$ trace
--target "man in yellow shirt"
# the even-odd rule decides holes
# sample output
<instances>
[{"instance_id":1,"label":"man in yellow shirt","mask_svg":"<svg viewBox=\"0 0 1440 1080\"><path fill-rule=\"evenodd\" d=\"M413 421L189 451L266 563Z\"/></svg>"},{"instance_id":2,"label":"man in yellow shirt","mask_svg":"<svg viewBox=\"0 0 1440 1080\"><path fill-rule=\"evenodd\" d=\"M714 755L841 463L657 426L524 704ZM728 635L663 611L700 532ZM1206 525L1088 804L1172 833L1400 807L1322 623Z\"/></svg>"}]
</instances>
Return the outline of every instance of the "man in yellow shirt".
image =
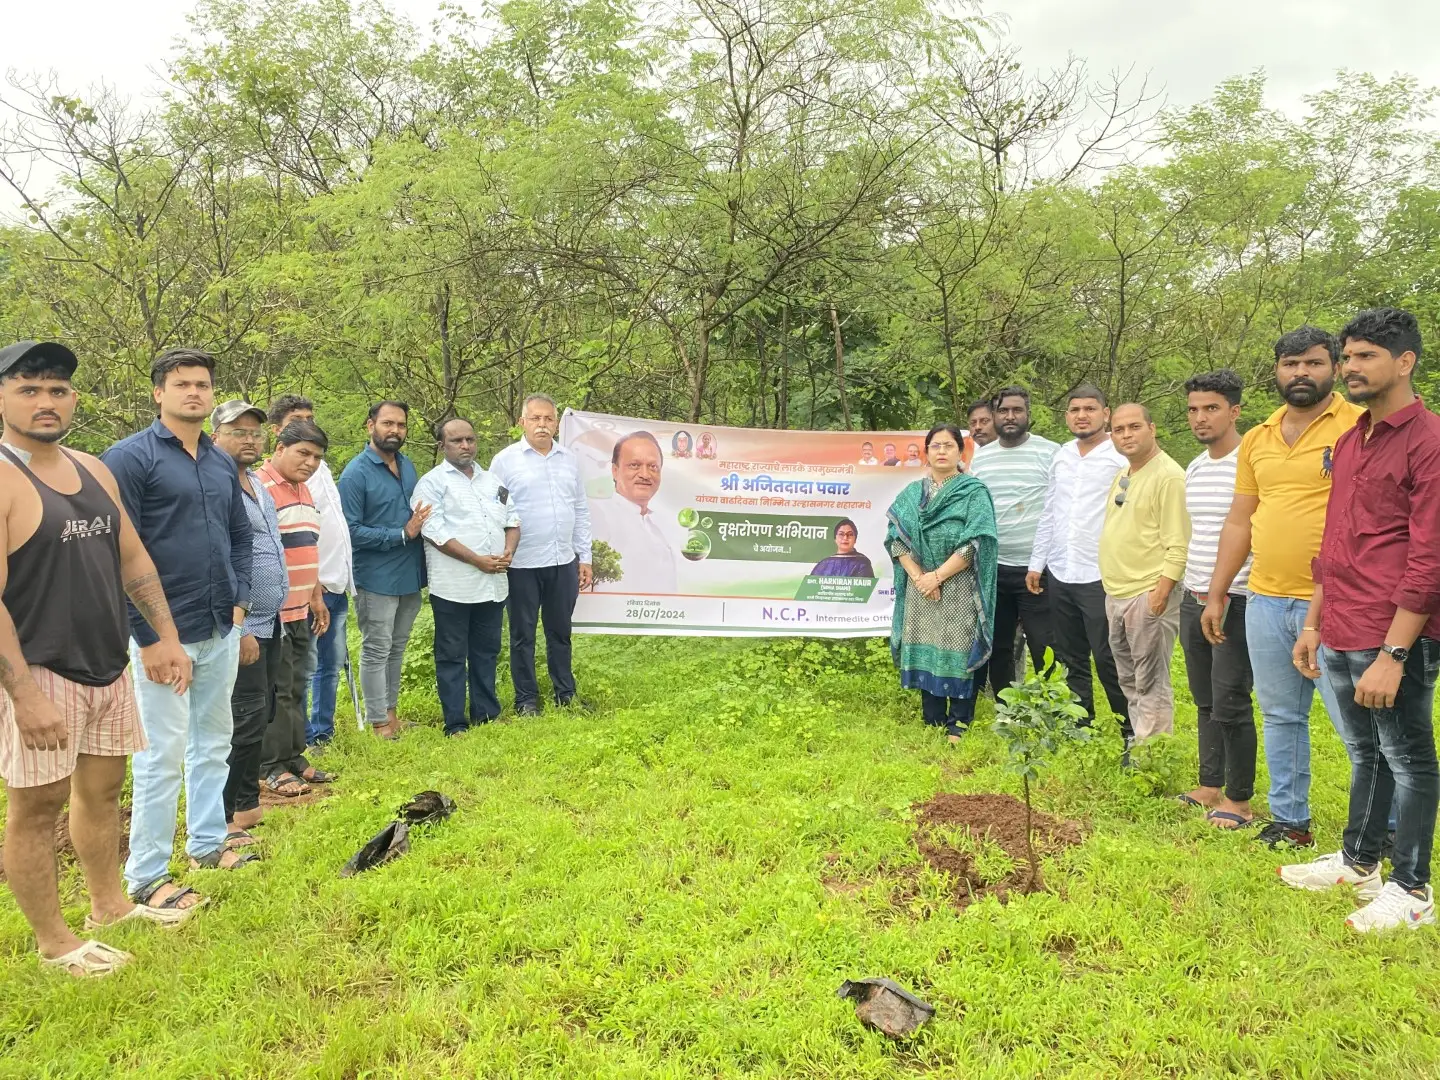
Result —
<instances>
[{"instance_id":1,"label":"man in yellow shirt","mask_svg":"<svg viewBox=\"0 0 1440 1080\"><path fill-rule=\"evenodd\" d=\"M1179 627L1180 592L1175 587L1183 579L1191 526L1185 503L1185 471L1157 446L1155 426L1146 407L1134 403L1117 406L1112 415L1112 441L1130 465L1112 481L1100 543L1100 571L1105 592L1110 643L1129 708L1136 743L1156 734L1173 732L1173 698L1169 668Z\"/></svg>"},{"instance_id":2,"label":"man in yellow shirt","mask_svg":"<svg viewBox=\"0 0 1440 1080\"><path fill-rule=\"evenodd\" d=\"M1363 409L1333 392L1340 352L1333 336L1308 325L1283 335L1275 345L1277 385L1286 404L1244 435L1239 450L1234 501L1221 531L1217 559L1200 624L1211 644L1223 643L1224 600L1237 573L1253 551L1245 625L1257 699L1263 714L1264 746L1270 780L1269 806L1272 819L1257 837L1271 846L1313 847L1308 796L1311 781L1309 715L1316 683L1299 672L1292 655L1314 587L1310 564L1319 551L1330 488L1331 454L1341 435L1355 424ZM1327 680L1317 681L1331 723L1339 723L1340 713Z\"/></svg>"}]
</instances>

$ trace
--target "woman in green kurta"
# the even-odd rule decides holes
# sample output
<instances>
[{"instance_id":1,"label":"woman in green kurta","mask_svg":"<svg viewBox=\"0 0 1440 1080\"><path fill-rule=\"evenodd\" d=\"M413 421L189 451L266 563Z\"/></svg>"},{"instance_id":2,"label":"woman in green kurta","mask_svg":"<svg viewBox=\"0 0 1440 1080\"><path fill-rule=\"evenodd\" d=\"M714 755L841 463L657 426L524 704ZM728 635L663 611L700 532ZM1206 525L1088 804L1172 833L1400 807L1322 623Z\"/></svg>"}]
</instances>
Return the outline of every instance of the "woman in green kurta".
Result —
<instances>
[{"instance_id":1,"label":"woman in green kurta","mask_svg":"<svg viewBox=\"0 0 1440 1080\"><path fill-rule=\"evenodd\" d=\"M925 438L928 474L907 486L890 507L887 549L897 564L891 646L903 687L920 689L925 723L946 727L951 740L956 742L974 717L976 690L973 673L987 662L992 648L998 554L993 498L981 480L960 471L963 438L955 425L939 424Z\"/></svg>"}]
</instances>

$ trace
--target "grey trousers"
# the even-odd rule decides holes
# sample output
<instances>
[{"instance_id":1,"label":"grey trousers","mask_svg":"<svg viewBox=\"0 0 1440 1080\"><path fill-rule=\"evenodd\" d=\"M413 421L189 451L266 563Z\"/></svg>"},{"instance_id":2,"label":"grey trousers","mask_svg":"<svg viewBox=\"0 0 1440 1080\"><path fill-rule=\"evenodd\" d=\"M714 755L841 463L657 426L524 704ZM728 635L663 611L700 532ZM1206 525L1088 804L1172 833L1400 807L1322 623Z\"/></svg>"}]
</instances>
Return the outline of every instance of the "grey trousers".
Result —
<instances>
[{"instance_id":1,"label":"grey trousers","mask_svg":"<svg viewBox=\"0 0 1440 1080\"><path fill-rule=\"evenodd\" d=\"M387 711L397 707L404 654L413 624L421 607L420 592L397 596L358 590L355 596L355 613L362 638L360 680L366 722L373 726L383 725L387 719Z\"/></svg>"},{"instance_id":2,"label":"grey trousers","mask_svg":"<svg viewBox=\"0 0 1440 1080\"><path fill-rule=\"evenodd\" d=\"M1157 617L1149 612L1149 592L1127 599L1105 598L1110 642L1121 687L1126 697L1136 743L1155 735L1173 733L1173 696L1170 673L1170 664L1179 628L1179 609L1183 590L1178 586L1172 590L1163 613Z\"/></svg>"}]
</instances>

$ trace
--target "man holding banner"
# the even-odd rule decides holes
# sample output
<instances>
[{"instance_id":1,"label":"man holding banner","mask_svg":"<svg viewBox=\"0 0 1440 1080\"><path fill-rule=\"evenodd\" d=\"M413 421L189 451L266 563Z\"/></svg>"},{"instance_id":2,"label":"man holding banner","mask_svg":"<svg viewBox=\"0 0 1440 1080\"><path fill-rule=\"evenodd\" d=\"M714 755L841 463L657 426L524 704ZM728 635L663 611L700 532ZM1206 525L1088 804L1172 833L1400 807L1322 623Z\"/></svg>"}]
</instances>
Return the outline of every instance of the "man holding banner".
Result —
<instances>
[{"instance_id":1,"label":"man holding banner","mask_svg":"<svg viewBox=\"0 0 1440 1080\"><path fill-rule=\"evenodd\" d=\"M563 706L573 702L576 692L571 660L571 623L577 597L592 581L590 516L584 486L573 454L555 441L559 421L553 399L535 393L522 403L523 438L494 455L489 471L514 497L515 510L524 526L508 572L510 633L510 661L517 715L539 715L539 691L535 669L535 639L538 624L543 614L546 642L547 665L557 703Z\"/></svg>"}]
</instances>

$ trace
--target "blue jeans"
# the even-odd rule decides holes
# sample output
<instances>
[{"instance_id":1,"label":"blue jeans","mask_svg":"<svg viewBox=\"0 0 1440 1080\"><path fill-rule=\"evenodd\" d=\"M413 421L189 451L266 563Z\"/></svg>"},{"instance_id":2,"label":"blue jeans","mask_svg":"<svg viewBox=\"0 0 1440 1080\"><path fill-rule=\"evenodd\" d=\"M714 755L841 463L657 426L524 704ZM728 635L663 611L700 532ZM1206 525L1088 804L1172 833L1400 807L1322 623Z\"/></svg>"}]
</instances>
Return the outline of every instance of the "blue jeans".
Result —
<instances>
[{"instance_id":1,"label":"blue jeans","mask_svg":"<svg viewBox=\"0 0 1440 1080\"><path fill-rule=\"evenodd\" d=\"M1269 775L1269 809L1274 820L1305 829L1310 821L1309 793L1311 784L1310 711L1317 684L1302 675L1294 664L1293 649L1302 629L1309 600L1251 594L1245 610L1245 626L1256 697L1263 714L1264 748ZM1329 682L1323 676L1317 683L1326 711L1344 741L1338 705ZM1325 662L1322 649L1321 669Z\"/></svg>"},{"instance_id":2,"label":"blue jeans","mask_svg":"<svg viewBox=\"0 0 1440 1080\"><path fill-rule=\"evenodd\" d=\"M316 639L314 648L315 666L310 681L311 704L306 725L306 743L313 746L333 739L338 683L342 666L341 659L347 650L346 627L349 599L346 593L331 593L327 591L323 596L330 615L330 625L325 634Z\"/></svg>"},{"instance_id":3,"label":"blue jeans","mask_svg":"<svg viewBox=\"0 0 1440 1080\"><path fill-rule=\"evenodd\" d=\"M1430 860L1440 796L1440 776L1433 727L1433 710L1437 672L1440 668L1440 642L1420 637L1411 648L1393 708L1365 709L1354 701L1355 684L1379 655L1378 649L1329 653L1325 674L1339 703L1352 765L1352 778L1347 825L1344 834L1344 855L1353 863L1366 866L1379 864L1387 829L1386 812L1394 799L1397 806L1391 880L1408 889L1421 888L1430 882Z\"/></svg>"},{"instance_id":4,"label":"blue jeans","mask_svg":"<svg viewBox=\"0 0 1440 1080\"><path fill-rule=\"evenodd\" d=\"M228 777L232 735L231 697L238 670L240 633L236 630L184 647L193 662L192 682L185 695L176 695L172 687L148 681L136 642L131 640L131 655L139 714L150 746L133 756L132 815L125 880L132 893L167 874L173 847L179 797L183 777L186 799L187 854L198 858L223 847L226 831L223 797Z\"/></svg>"}]
</instances>

